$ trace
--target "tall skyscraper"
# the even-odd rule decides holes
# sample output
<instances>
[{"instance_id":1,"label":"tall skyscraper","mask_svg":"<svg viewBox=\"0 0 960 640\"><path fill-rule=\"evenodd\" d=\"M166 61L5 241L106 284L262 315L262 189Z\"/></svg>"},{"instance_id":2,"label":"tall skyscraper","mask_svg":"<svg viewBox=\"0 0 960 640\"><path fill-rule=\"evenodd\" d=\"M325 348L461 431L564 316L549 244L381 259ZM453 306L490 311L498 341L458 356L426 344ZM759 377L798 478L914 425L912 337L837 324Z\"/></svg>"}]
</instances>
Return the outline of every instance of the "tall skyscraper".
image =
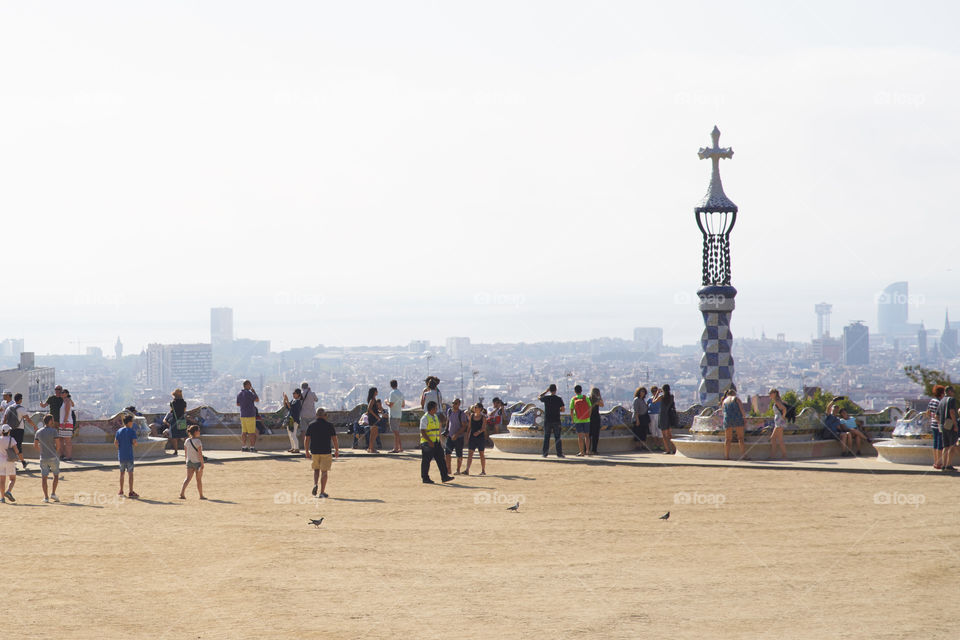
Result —
<instances>
[{"instance_id":1,"label":"tall skyscraper","mask_svg":"<svg viewBox=\"0 0 960 640\"><path fill-rule=\"evenodd\" d=\"M232 308L224 307L219 308L211 308L210 312L211 324L211 345L228 344L234 340L233 331L233 312Z\"/></svg>"},{"instance_id":2,"label":"tall skyscraper","mask_svg":"<svg viewBox=\"0 0 960 640\"><path fill-rule=\"evenodd\" d=\"M844 328L843 339L844 364L849 365L865 365L869 364L869 331L867 326L861 322L857 321L852 323Z\"/></svg>"},{"instance_id":3,"label":"tall skyscraper","mask_svg":"<svg viewBox=\"0 0 960 640\"><path fill-rule=\"evenodd\" d=\"M881 335L889 337L910 333L908 325L908 310L909 290L907 281L893 283L886 287L877 299L878 312L878 330Z\"/></svg>"},{"instance_id":4,"label":"tall skyscraper","mask_svg":"<svg viewBox=\"0 0 960 640\"><path fill-rule=\"evenodd\" d=\"M815 305L815 311L817 315L817 338L820 339L830 336L830 317L832 310L832 305L827 303L820 303Z\"/></svg>"},{"instance_id":5,"label":"tall skyscraper","mask_svg":"<svg viewBox=\"0 0 960 640\"><path fill-rule=\"evenodd\" d=\"M209 382L212 378L212 355L211 344L200 344L176 344L172 345L150 344L147 348L147 385L152 388L170 391L176 385L199 385Z\"/></svg>"}]
</instances>

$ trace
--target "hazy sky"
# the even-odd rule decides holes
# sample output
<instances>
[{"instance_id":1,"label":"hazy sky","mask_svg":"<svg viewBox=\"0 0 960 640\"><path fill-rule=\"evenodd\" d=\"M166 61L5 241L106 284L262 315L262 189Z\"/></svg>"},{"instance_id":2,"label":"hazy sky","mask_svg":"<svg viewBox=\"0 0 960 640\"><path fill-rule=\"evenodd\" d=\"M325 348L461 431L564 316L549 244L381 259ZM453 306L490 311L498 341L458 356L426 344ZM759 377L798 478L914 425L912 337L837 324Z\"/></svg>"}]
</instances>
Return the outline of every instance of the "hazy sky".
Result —
<instances>
[{"instance_id":1,"label":"hazy sky","mask_svg":"<svg viewBox=\"0 0 960 640\"><path fill-rule=\"evenodd\" d=\"M960 165L958 20L955 3L731 2L486 2L0 2L0 205L8 295L0 304L1 337L21 337L36 352L77 352L77 343L110 347L119 334L130 352L151 341L208 341L210 306L233 306L239 336L272 339L275 349L311 344L392 344L464 334L478 342L629 337L633 326L664 326L668 343L694 342L703 327L692 298L700 282L700 237L691 211L706 190L710 165L695 155L717 123L736 156L721 163L726 192L741 208L732 243L733 283L740 291L732 328L739 337L784 331L789 339L809 339L815 328L814 302L834 303L833 333L855 318L876 327L875 295L893 280L909 280L914 297L910 319L940 328L948 302L960 320L955 187Z\"/></svg>"}]
</instances>

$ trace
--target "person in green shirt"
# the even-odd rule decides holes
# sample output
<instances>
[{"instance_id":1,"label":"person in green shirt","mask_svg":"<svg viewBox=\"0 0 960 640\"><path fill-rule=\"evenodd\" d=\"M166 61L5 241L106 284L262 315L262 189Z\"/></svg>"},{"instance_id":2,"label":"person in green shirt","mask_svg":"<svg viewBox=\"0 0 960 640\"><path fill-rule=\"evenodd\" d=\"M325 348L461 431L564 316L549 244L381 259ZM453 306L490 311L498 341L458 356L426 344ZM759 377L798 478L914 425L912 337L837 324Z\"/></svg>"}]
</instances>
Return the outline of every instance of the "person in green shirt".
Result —
<instances>
[{"instance_id":1,"label":"person in green shirt","mask_svg":"<svg viewBox=\"0 0 960 640\"><path fill-rule=\"evenodd\" d=\"M426 412L421 419L420 423L421 473L422 482L428 484L434 483L429 476L429 472L431 460L435 460L441 475L441 479L444 483L454 480L453 476L448 475L448 471L445 462L443 449L440 443L440 424L437 414L438 404L432 400L426 403Z\"/></svg>"},{"instance_id":2,"label":"person in green shirt","mask_svg":"<svg viewBox=\"0 0 960 640\"><path fill-rule=\"evenodd\" d=\"M571 399L569 407L575 429L578 439L579 457L585 456L588 449L589 441L590 416L592 408L592 404L589 398L582 393L582 386L578 384L574 388L575 396Z\"/></svg>"}]
</instances>

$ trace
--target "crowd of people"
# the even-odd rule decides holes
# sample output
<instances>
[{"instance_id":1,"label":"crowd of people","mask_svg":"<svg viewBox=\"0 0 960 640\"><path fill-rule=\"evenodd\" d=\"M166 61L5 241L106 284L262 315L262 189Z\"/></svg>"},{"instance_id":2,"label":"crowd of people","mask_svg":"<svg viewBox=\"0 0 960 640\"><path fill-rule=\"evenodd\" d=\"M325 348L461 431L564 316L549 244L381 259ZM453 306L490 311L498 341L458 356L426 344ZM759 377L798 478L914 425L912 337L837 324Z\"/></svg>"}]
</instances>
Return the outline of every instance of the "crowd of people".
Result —
<instances>
[{"instance_id":1,"label":"crowd of people","mask_svg":"<svg viewBox=\"0 0 960 640\"><path fill-rule=\"evenodd\" d=\"M428 375L417 404L408 403L396 380L391 380L388 398L382 402L377 387L369 387L366 406L356 425L368 454L380 454L380 432L393 434L393 453L404 452L400 431L403 409L418 406L424 411L419 425L422 483L433 484L429 470L435 464L444 483L459 475L470 475L477 456L481 476L487 475L486 449L493 445L488 436L499 433L508 419L507 408L500 398L494 398L489 409L480 401L466 408L460 397L445 405L437 377ZM57 494L61 461L71 460L76 420L75 404L68 391L59 385L42 406L49 410L38 427L22 404L22 395L3 391L0 414L0 502L15 501L12 493L16 480L16 463L27 469L23 454L24 422L35 428L34 446L38 454L44 501L59 501ZM289 439L288 453L301 454L300 442L313 472L313 496L327 497L328 471L340 451L336 430L307 381L282 398L286 412L282 420ZM552 384L537 397L542 404L543 457L549 457L551 437L558 458L564 458L561 434L562 415L569 410L580 457L597 455L602 426L601 411L605 401L596 386L587 395L581 385L575 385L568 405L557 393L557 386ZM668 383L660 387L638 387L633 395L631 428L638 449L670 455L677 453L672 431L680 425L675 399ZM176 456L183 449L187 468L178 497L186 499L185 492L194 479L200 499L204 499L202 481L205 462L199 424L189 418L181 389L175 389L161 426L162 432ZM955 471L951 461L958 444L958 411L952 387L937 385L925 413L934 429L934 468ZM845 397L834 397L827 407L821 437L837 439L843 455L859 456L864 445L872 441L861 426L842 405ZM747 410L733 385L721 397L718 408L722 418L724 457L729 460L733 441L738 443L740 459L747 459L745 437ZM120 472L118 494L137 499L133 486L137 433L133 426L136 409L129 406L114 437ZM261 399L247 379L235 399L240 415L241 452L256 452L257 435L265 431L257 406ZM771 458L786 458L784 428L796 418L795 408L785 404L777 388L768 392L774 421L769 436Z\"/></svg>"}]
</instances>

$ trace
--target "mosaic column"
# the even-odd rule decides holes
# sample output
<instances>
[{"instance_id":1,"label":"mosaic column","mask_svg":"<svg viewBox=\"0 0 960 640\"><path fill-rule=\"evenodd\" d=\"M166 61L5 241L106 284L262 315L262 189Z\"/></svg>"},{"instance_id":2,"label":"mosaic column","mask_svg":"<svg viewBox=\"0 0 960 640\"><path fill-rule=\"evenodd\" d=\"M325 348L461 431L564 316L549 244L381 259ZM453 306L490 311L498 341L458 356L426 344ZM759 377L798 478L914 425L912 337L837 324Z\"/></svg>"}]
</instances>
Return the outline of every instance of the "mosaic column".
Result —
<instances>
[{"instance_id":1,"label":"mosaic column","mask_svg":"<svg viewBox=\"0 0 960 640\"><path fill-rule=\"evenodd\" d=\"M700 403L706 406L716 405L719 401L720 395L733 383L734 373L734 361L731 353L733 338L730 328L731 314L735 307L736 288L730 286L708 286L698 290L699 308L703 317L705 327L701 339L703 354L700 362L701 378L699 389Z\"/></svg>"}]
</instances>

